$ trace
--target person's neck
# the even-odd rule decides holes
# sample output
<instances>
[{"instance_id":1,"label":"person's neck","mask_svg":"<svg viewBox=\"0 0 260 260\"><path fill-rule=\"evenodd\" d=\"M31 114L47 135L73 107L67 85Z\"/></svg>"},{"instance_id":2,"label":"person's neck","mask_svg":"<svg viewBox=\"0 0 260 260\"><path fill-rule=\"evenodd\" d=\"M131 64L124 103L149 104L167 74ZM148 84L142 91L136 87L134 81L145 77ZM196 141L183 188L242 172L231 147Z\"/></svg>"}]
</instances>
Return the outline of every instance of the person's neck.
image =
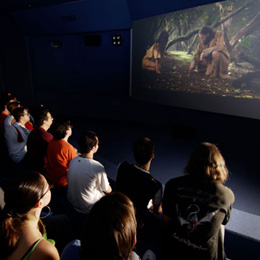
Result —
<instances>
[{"instance_id":1,"label":"person's neck","mask_svg":"<svg viewBox=\"0 0 260 260\"><path fill-rule=\"evenodd\" d=\"M38 226L38 222L40 218L41 210L37 208L37 209L32 211L28 213L26 221L28 227L37 228Z\"/></svg>"},{"instance_id":2,"label":"person's neck","mask_svg":"<svg viewBox=\"0 0 260 260\"><path fill-rule=\"evenodd\" d=\"M0 113L3 113L7 115L10 115L10 113L6 108Z\"/></svg>"},{"instance_id":3,"label":"person's neck","mask_svg":"<svg viewBox=\"0 0 260 260\"><path fill-rule=\"evenodd\" d=\"M62 140L66 141L67 142L68 142L69 136L65 136Z\"/></svg>"},{"instance_id":4,"label":"person's neck","mask_svg":"<svg viewBox=\"0 0 260 260\"><path fill-rule=\"evenodd\" d=\"M93 153L81 153L81 155L80 156L84 158L93 159Z\"/></svg>"},{"instance_id":5,"label":"person's neck","mask_svg":"<svg viewBox=\"0 0 260 260\"><path fill-rule=\"evenodd\" d=\"M23 126L24 128L26 123L27 122L22 121L18 121L17 123Z\"/></svg>"},{"instance_id":6,"label":"person's neck","mask_svg":"<svg viewBox=\"0 0 260 260\"><path fill-rule=\"evenodd\" d=\"M136 162L136 166L137 166L142 169L144 169L144 170L149 172L150 166L150 160L149 162L143 165L141 165L137 163Z\"/></svg>"},{"instance_id":7,"label":"person's neck","mask_svg":"<svg viewBox=\"0 0 260 260\"><path fill-rule=\"evenodd\" d=\"M44 129L46 132L49 128L50 127L44 124L39 127L43 129Z\"/></svg>"}]
</instances>

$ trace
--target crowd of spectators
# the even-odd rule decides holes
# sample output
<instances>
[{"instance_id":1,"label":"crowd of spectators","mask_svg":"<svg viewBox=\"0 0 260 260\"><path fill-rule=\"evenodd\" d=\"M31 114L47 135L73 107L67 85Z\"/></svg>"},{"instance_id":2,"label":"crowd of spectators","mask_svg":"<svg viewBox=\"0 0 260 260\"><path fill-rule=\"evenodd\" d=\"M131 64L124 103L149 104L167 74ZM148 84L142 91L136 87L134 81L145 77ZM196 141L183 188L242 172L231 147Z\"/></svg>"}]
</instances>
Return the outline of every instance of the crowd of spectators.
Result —
<instances>
[{"instance_id":1,"label":"crowd of spectators","mask_svg":"<svg viewBox=\"0 0 260 260\"><path fill-rule=\"evenodd\" d=\"M78 141L79 151L70 142L73 126L69 119L54 118L48 108L40 107L31 114L28 108L22 105L15 96L9 93L3 93L1 101L0 129L1 139L1 155L6 166L0 177L0 226L0 248L6 259L31 259L76 259L140 259L138 252L142 255L142 259L156 259L153 245L145 242L155 239L162 241L161 253L156 255L162 259L189 259L222 260L226 259L224 244L224 226L229 221L234 197L233 191L224 185L229 176L225 161L219 149L212 143L202 142L197 149L191 153L183 176L171 179L164 185L152 176L150 169L154 157L155 146L152 140L146 137L139 138L133 144L132 151L136 163L124 162L119 163L116 180L111 180L107 174L104 166L93 158L99 147L99 138L95 132L83 129ZM144 253L137 247L145 240L144 244L149 250Z\"/></svg>"}]
</instances>

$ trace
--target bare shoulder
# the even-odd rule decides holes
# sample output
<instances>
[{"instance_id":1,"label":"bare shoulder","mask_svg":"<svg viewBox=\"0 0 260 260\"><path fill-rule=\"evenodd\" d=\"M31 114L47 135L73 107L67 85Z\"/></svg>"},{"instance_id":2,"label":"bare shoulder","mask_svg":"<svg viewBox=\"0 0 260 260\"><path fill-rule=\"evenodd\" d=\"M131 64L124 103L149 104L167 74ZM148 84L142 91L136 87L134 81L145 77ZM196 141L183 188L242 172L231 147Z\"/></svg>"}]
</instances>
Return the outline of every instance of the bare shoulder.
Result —
<instances>
[{"instance_id":1,"label":"bare shoulder","mask_svg":"<svg viewBox=\"0 0 260 260\"><path fill-rule=\"evenodd\" d=\"M59 254L55 246L48 241L44 239L45 240L40 241L40 242L37 246L30 258L30 260L35 260L33 259L42 260L59 260L60 258Z\"/></svg>"}]
</instances>

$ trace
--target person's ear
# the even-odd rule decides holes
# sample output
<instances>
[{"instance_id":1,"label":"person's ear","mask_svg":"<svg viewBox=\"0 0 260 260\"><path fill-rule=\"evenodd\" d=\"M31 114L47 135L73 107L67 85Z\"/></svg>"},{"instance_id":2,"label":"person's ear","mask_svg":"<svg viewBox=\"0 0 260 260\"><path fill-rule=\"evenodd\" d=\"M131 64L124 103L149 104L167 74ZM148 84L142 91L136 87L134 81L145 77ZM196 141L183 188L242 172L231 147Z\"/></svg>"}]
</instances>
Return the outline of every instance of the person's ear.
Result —
<instances>
[{"instance_id":1,"label":"person's ear","mask_svg":"<svg viewBox=\"0 0 260 260\"><path fill-rule=\"evenodd\" d=\"M151 159L154 159L155 157L154 152L151 157Z\"/></svg>"},{"instance_id":2,"label":"person's ear","mask_svg":"<svg viewBox=\"0 0 260 260\"><path fill-rule=\"evenodd\" d=\"M41 208L43 203L42 204L42 199L40 199L35 205L35 207L37 207Z\"/></svg>"},{"instance_id":3,"label":"person's ear","mask_svg":"<svg viewBox=\"0 0 260 260\"><path fill-rule=\"evenodd\" d=\"M136 234L134 240L134 245L132 246L135 246L137 242L137 239Z\"/></svg>"}]
</instances>

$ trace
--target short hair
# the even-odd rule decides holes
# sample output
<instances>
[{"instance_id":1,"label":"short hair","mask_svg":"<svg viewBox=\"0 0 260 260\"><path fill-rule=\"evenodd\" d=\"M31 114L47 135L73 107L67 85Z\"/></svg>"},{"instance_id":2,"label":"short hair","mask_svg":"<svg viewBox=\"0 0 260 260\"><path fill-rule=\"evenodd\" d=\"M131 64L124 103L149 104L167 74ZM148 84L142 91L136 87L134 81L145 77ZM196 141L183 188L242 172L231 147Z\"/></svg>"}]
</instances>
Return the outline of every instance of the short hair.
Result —
<instances>
[{"instance_id":1,"label":"short hair","mask_svg":"<svg viewBox=\"0 0 260 260\"><path fill-rule=\"evenodd\" d=\"M28 109L22 106L20 107L18 107L14 109L12 115L13 113L14 118L18 123L19 121L21 116L24 116L24 110L28 111Z\"/></svg>"},{"instance_id":2,"label":"short hair","mask_svg":"<svg viewBox=\"0 0 260 260\"><path fill-rule=\"evenodd\" d=\"M35 117L34 115L35 122L37 126L42 126L44 122L44 121L48 120L48 115L46 114L50 113L48 108L42 108L38 109L35 113Z\"/></svg>"},{"instance_id":3,"label":"short hair","mask_svg":"<svg viewBox=\"0 0 260 260\"><path fill-rule=\"evenodd\" d=\"M19 107L20 103L19 101L13 101L15 102L11 102L7 104L7 109L12 115L13 110L18 107Z\"/></svg>"},{"instance_id":4,"label":"short hair","mask_svg":"<svg viewBox=\"0 0 260 260\"><path fill-rule=\"evenodd\" d=\"M228 170L226 166L225 161L222 155L216 145L206 142L202 142L191 154L189 160L185 168L185 173L186 173L193 177L211 182L216 182L223 183L227 180L228 176Z\"/></svg>"},{"instance_id":5,"label":"short hair","mask_svg":"<svg viewBox=\"0 0 260 260\"><path fill-rule=\"evenodd\" d=\"M80 152L83 153L89 153L92 148L92 147L96 146L98 142L97 139L97 134L95 132L91 131L87 131L80 135L79 140L79 144Z\"/></svg>"},{"instance_id":6,"label":"short hair","mask_svg":"<svg viewBox=\"0 0 260 260\"><path fill-rule=\"evenodd\" d=\"M8 104L12 102L9 101L13 100L13 102L17 99L10 94L12 93L4 93L6 94L2 95L2 98L0 104L0 108L2 112ZM11 95L8 95L9 94Z\"/></svg>"},{"instance_id":7,"label":"short hair","mask_svg":"<svg viewBox=\"0 0 260 260\"><path fill-rule=\"evenodd\" d=\"M152 141L148 138L144 137L146 138L141 138L135 141L133 145L133 154L135 159L138 164L143 165L149 162L149 161L154 153L154 145Z\"/></svg>"},{"instance_id":8,"label":"short hair","mask_svg":"<svg viewBox=\"0 0 260 260\"><path fill-rule=\"evenodd\" d=\"M93 205L86 222L86 229L81 240L81 259L86 259L101 260L105 259L112 260L118 259L125 260L129 259L135 244L136 238L136 233L137 225L134 206L131 200L125 195L119 192L113 192L103 197Z\"/></svg>"},{"instance_id":9,"label":"short hair","mask_svg":"<svg viewBox=\"0 0 260 260\"><path fill-rule=\"evenodd\" d=\"M59 140L63 139L66 135L66 131L70 129L68 128L72 128L72 125L70 120L64 119L59 119L54 122L52 129L53 139L55 140Z\"/></svg>"},{"instance_id":10,"label":"short hair","mask_svg":"<svg viewBox=\"0 0 260 260\"><path fill-rule=\"evenodd\" d=\"M214 38L215 32L213 28L209 26L205 26L203 27L199 30L199 34L200 34L204 35L209 34L209 36L211 39Z\"/></svg>"}]
</instances>

